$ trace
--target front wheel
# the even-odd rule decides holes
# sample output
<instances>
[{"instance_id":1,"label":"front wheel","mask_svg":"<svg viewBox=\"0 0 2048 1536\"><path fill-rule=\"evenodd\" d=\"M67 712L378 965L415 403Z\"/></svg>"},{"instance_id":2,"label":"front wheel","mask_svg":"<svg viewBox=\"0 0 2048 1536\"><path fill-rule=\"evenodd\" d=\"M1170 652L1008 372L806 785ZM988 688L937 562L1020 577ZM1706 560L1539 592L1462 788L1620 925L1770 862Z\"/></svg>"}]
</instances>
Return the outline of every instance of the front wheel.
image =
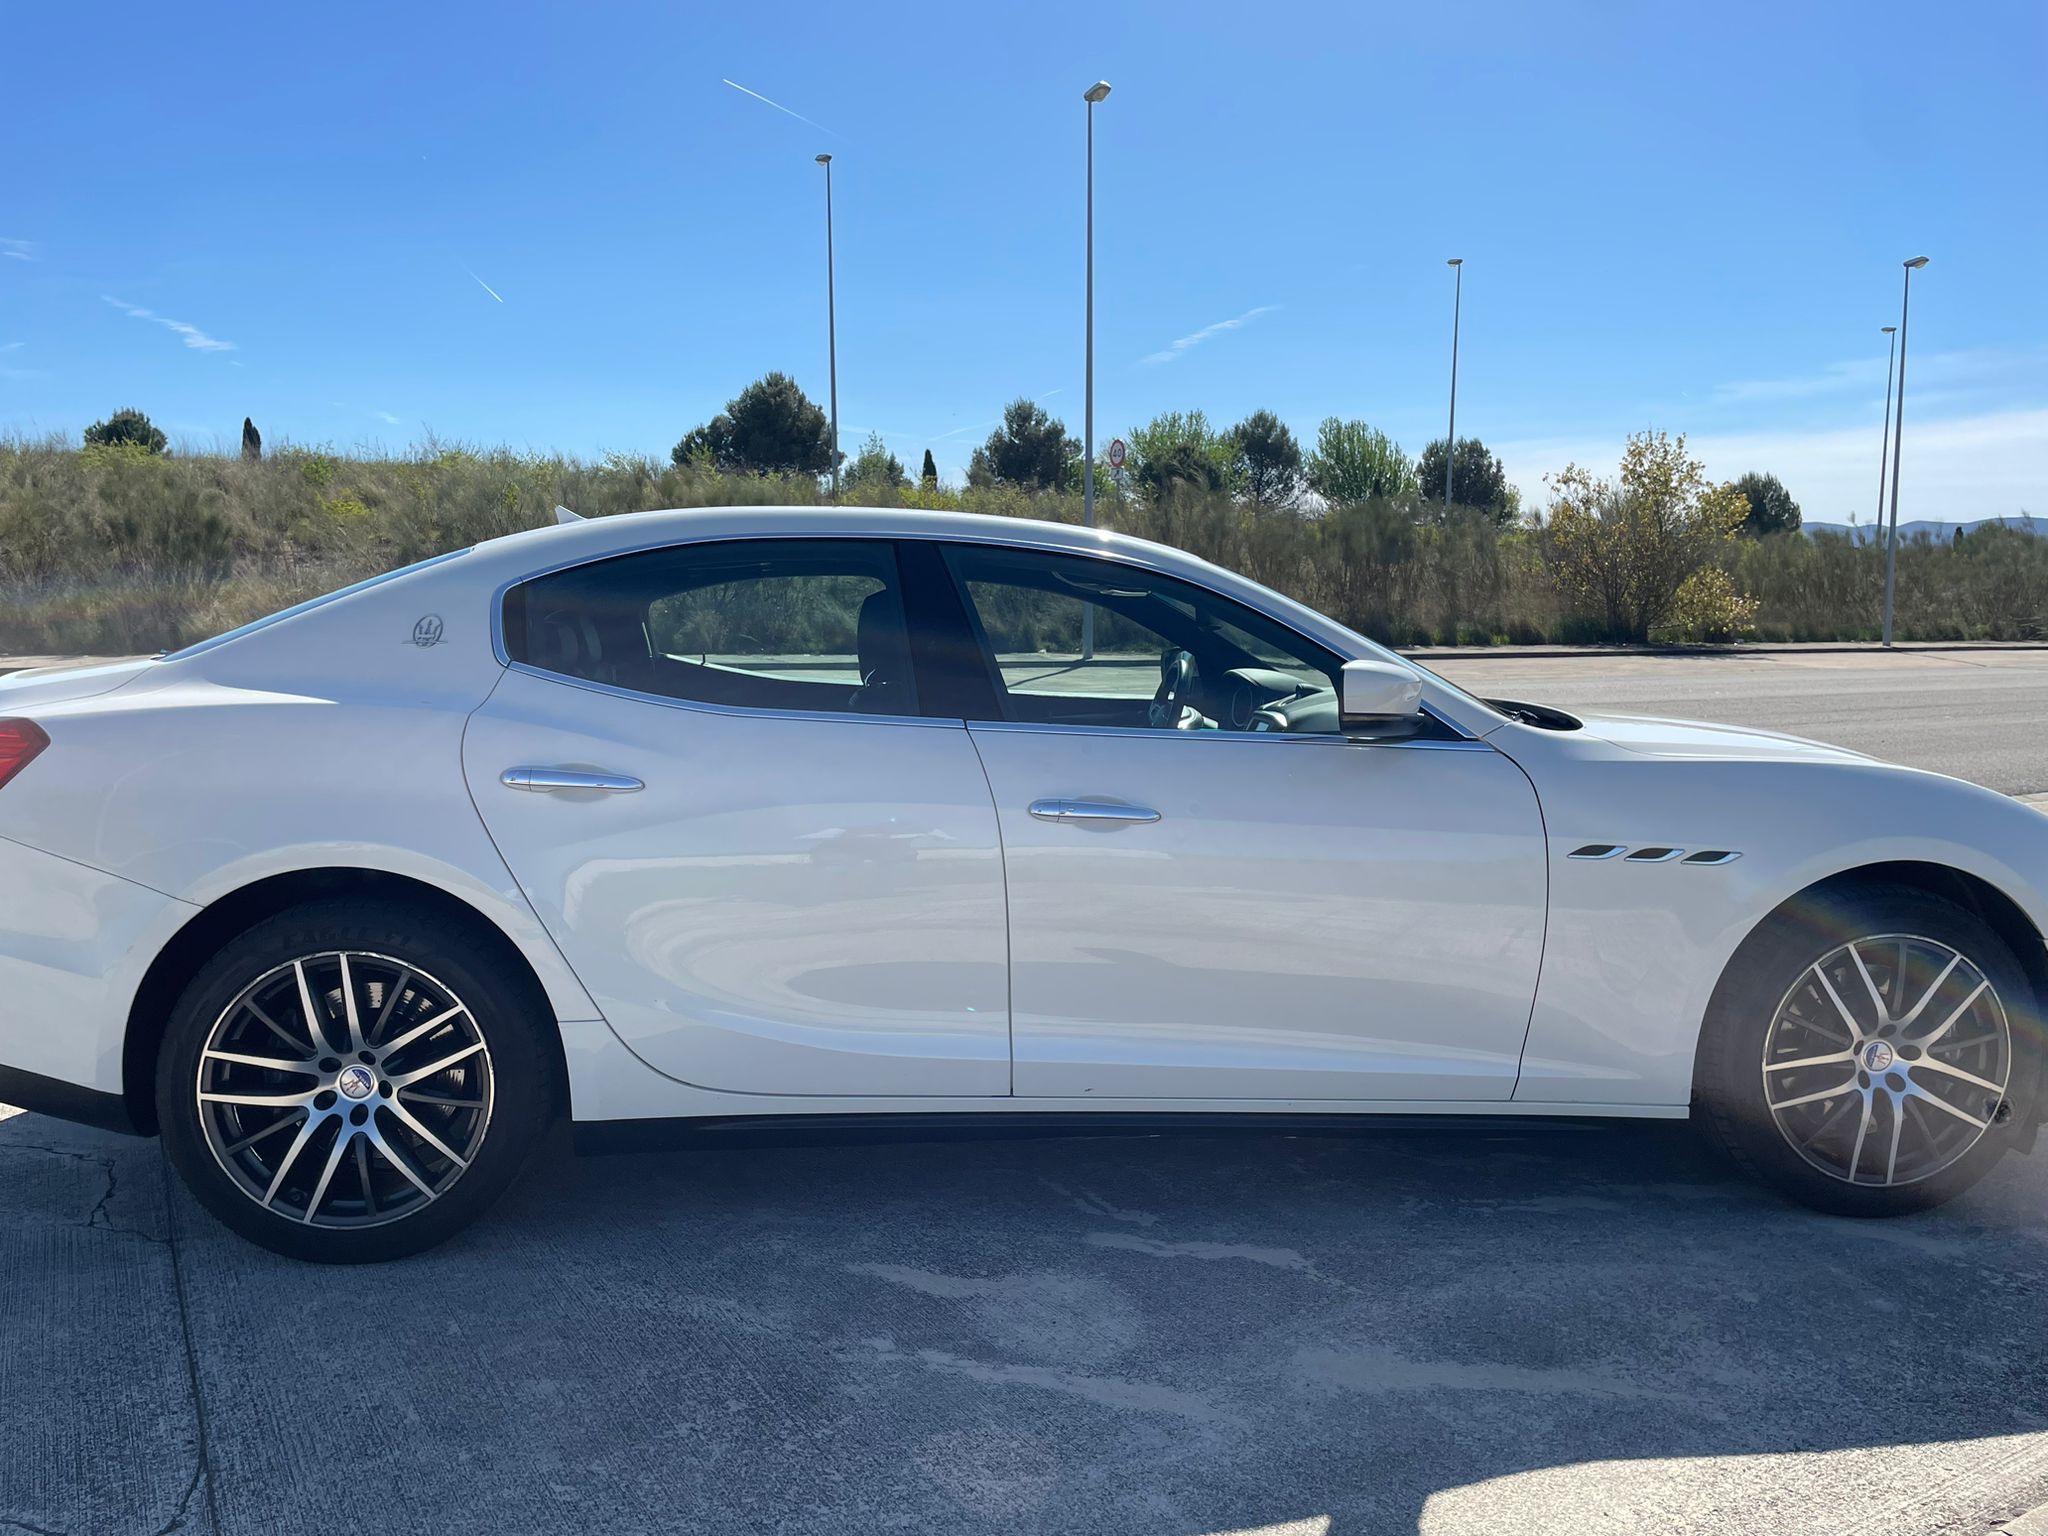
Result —
<instances>
[{"instance_id":1,"label":"front wheel","mask_svg":"<svg viewBox=\"0 0 2048 1536\"><path fill-rule=\"evenodd\" d=\"M1708 1131L1746 1168L1803 1203L1839 1214L1877 1216L1923 1209L1951 1199L1987 1173L2034 1114L2040 1067L2034 990L2008 945L1981 919L1952 902L1906 887L1811 895L1780 914L1739 953L1706 1021L1695 1084Z\"/></svg>"},{"instance_id":2,"label":"front wheel","mask_svg":"<svg viewBox=\"0 0 2048 1536\"><path fill-rule=\"evenodd\" d=\"M534 1002L479 950L475 934L436 915L343 898L296 908L259 924L226 945L194 978L174 1010L158 1057L158 1117L171 1161L199 1201L237 1233L282 1254L325 1263L393 1259L435 1245L475 1218L509 1185L547 1124L556 1097Z\"/></svg>"}]
</instances>

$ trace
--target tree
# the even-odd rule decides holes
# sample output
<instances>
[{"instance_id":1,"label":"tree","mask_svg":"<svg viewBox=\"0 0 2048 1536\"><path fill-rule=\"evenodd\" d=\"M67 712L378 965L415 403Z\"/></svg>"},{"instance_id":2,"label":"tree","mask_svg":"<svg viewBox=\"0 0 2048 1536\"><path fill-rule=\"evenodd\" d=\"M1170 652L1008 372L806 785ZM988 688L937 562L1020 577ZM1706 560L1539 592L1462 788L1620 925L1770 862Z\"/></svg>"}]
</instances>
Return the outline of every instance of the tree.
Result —
<instances>
[{"instance_id":1,"label":"tree","mask_svg":"<svg viewBox=\"0 0 2048 1536\"><path fill-rule=\"evenodd\" d=\"M1777 477L1769 473L1749 472L1735 482L1735 489L1745 497L1747 512L1743 531L1753 537L1772 533L1797 531L1802 525L1801 509Z\"/></svg>"},{"instance_id":2,"label":"tree","mask_svg":"<svg viewBox=\"0 0 2048 1536\"><path fill-rule=\"evenodd\" d=\"M932 452L928 447L924 452L920 478L923 489L934 492L938 487L938 469Z\"/></svg>"},{"instance_id":3,"label":"tree","mask_svg":"<svg viewBox=\"0 0 2048 1536\"><path fill-rule=\"evenodd\" d=\"M241 439L241 451L243 459L252 461L262 459L262 439L251 418L245 416Z\"/></svg>"},{"instance_id":4,"label":"tree","mask_svg":"<svg viewBox=\"0 0 2048 1536\"><path fill-rule=\"evenodd\" d=\"M742 390L713 421L692 430L671 450L674 464L707 463L727 473L822 475L830 470L832 462L829 427L824 411L806 397L791 377L772 371Z\"/></svg>"},{"instance_id":5,"label":"tree","mask_svg":"<svg viewBox=\"0 0 2048 1536\"><path fill-rule=\"evenodd\" d=\"M163 454L167 447L167 437L141 411L130 408L118 410L107 419L94 423L84 431L83 440L87 446L137 445L150 454Z\"/></svg>"},{"instance_id":6,"label":"tree","mask_svg":"<svg viewBox=\"0 0 2048 1536\"><path fill-rule=\"evenodd\" d=\"M1299 444L1289 428L1270 411L1259 410L1230 429L1229 437L1234 451L1235 477L1249 500L1259 506L1286 506L1298 496L1303 482L1304 457Z\"/></svg>"},{"instance_id":7,"label":"tree","mask_svg":"<svg viewBox=\"0 0 2048 1536\"><path fill-rule=\"evenodd\" d=\"M1458 439L1451 461L1451 504L1483 510L1503 527L1514 521L1514 500L1502 463L1477 438ZM1416 467L1420 495L1426 500L1438 501L1442 499L1445 477L1445 440L1439 439L1428 443Z\"/></svg>"},{"instance_id":8,"label":"tree","mask_svg":"<svg viewBox=\"0 0 2048 1536\"><path fill-rule=\"evenodd\" d=\"M1156 495L1176 484L1186 484L1205 491L1220 491L1232 482L1237 449L1231 435L1214 430L1201 410L1163 413L1129 434L1127 469L1135 483Z\"/></svg>"},{"instance_id":9,"label":"tree","mask_svg":"<svg viewBox=\"0 0 2048 1536\"><path fill-rule=\"evenodd\" d=\"M1028 398L1019 398L1004 408L1003 423L971 457L968 480L974 485L1007 484L1039 489L1056 488L1069 484L1074 476L1081 445L1068 434L1064 424Z\"/></svg>"},{"instance_id":10,"label":"tree","mask_svg":"<svg viewBox=\"0 0 2048 1536\"><path fill-rule=\"evenodd\" d=\"M1307 460L1309 486L1331 504L1345 504L1414 494L1417 490L1414 466L1392 438L1361 420L1345 421L1331 416L1320 424L1316 447Z\"/></svg>"},{"instance_id":11,"label":"tree","mask_svg":"<svg viewBox=\"0 0 2048 1536\"><path fill-rule=\"evenodd\" d=\"M1742 529L1750 505L1733 484L1711 485L1700 462L1686 456L1685 438L1646 432L1629 438L1617 483L1602 480L1575 464L1550 479L1554 494L1545 531L1545 550L1560 588L1572 602L1602 618L1612 639L1642 643L1671 624L1679 594ZM1747 614L1714 616L1691 605L1682 618L1688 630L1737 629ZM1718 584L1734 603L1755 606L1727 584ZM1695 583L1687 597L1697 597L1708 583Z\"/></svg>"},{"instance_id":12,"label":"tree","mask_svg":"<svg viewBox=\"0 0 2048 1536\"><path fill-rule=\"evenodd\" d=\"M872 488L898 488L909 483L904 467L889 449L879 433L870 432L859 453L843 472L843 479L846 486L862 485Z\"/></svg>"}]
</instances>

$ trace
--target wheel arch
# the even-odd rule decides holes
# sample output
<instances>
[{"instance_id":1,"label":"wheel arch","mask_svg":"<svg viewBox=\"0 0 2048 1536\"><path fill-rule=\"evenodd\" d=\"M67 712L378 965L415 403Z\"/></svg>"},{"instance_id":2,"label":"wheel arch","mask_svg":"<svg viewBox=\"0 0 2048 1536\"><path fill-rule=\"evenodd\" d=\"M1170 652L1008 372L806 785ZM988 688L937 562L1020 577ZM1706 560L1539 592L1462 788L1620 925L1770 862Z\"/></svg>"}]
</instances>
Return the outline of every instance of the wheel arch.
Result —
<instances>
[{"instance_id":1,"label":"wheel arch","mask_svg":"<svg viewBox=\"0 0 2048 1536\"><path fill-rule=\"evenodd\" d=\"M335 896L371 897L430 911L464 928L492 950L514 983L526 991L538 1015L557 1025L544 983L518 944L484 912L447 890L411 876L357 866L297 869L255 880L217 898L190 918L155 956L132 998L123 1039L123 1097L134 1128L147 1135L158 1132L154 1086L156 1056L173 1007L194 976L223 946L257 922L292 907ZM551 1045L556 1091L566 1099L568 1078L559 1026L542 1031Z\"/></svg>"}]
</instances>

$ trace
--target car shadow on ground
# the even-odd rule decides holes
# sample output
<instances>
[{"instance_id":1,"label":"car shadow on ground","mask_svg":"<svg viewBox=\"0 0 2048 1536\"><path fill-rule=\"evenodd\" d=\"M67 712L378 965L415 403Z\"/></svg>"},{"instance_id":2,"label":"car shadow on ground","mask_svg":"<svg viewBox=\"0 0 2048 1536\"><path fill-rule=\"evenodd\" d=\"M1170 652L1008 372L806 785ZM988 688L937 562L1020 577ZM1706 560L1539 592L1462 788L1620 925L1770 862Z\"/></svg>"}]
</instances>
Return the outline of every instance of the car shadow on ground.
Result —
<instances>
[{"instance_id":1,"label":"car shadow on ground","mask_svg":"<svg viewBox=\"0 0 2048 1536\"><path fill-rule=\"evenodd\" d=\"M2011 1159L1980 1191L1939 1213L1886 1223L1819 1218L1751 1188L1672 1126L1350 1137L1191 1137L693 1151L546 1163L483 1226L417 1260L352 1270L303 1267L238 1243L163 1182L154 1145L68 1133L89 1150L0 1201L0 1258L34 1318L60 1319L64 1243L140 1246L131 1307L93 1291L82 1300L133 1332L139 1385L126 1409L67 1424L65 1349L8 1315L0 1351L40 1402L0 1407L5 1430L38 1413L27 1457L104 1439L122 1414L176 1420L183 1374L177 1288L207 1430L204 1487L186 1488L190 1456L168 1456L146 1512L180 1493L234 1531L284 1528L1128 1532L1762 1531L1975 1529L2048 1493L2048 1384L2038 1340L2047 1261L2044 1162ZM0 1486L0 1515L86 1529L49 1501L62 1463L37 1473L34 1499ZM67 1202L68 1240L35 1241L44 1202ZM0 1154L33 1138L49 1121L0 1124Z\"/></svg>"}]
</instances>

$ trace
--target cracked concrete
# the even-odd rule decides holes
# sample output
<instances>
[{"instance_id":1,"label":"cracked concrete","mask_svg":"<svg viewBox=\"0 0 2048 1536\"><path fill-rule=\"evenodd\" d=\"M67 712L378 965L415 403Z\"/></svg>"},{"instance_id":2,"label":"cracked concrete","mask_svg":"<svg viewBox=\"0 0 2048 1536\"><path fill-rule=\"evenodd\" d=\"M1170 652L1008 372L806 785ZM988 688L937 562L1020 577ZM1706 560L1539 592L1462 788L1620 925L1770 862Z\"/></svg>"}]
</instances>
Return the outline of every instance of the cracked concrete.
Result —
<instances>
[{"instance_id":1,"label":"cracked concrete","mask_svg":"<svg viewBox=\"0 0 2048 1536\"><path fill-rule=\"evenodd\" d=\"M352 1270L297 1266L228 1237L169 1179L157 1146L17 1115L0 1133L0 1529L59 1536L324 1530L1158 1533L1742 1533L1984 1533L2048 1499L2048 1389L2039 1319L2048 1283L2048 1156L2010 1161L1965 1201L1900 1223L1850 1223L1793 1210L1727 1173L1674 1127L1447 1137L1157 1139L704 1152L548 1163L475 1231L413 1262Z\"/></svg>"}]
</instances>

